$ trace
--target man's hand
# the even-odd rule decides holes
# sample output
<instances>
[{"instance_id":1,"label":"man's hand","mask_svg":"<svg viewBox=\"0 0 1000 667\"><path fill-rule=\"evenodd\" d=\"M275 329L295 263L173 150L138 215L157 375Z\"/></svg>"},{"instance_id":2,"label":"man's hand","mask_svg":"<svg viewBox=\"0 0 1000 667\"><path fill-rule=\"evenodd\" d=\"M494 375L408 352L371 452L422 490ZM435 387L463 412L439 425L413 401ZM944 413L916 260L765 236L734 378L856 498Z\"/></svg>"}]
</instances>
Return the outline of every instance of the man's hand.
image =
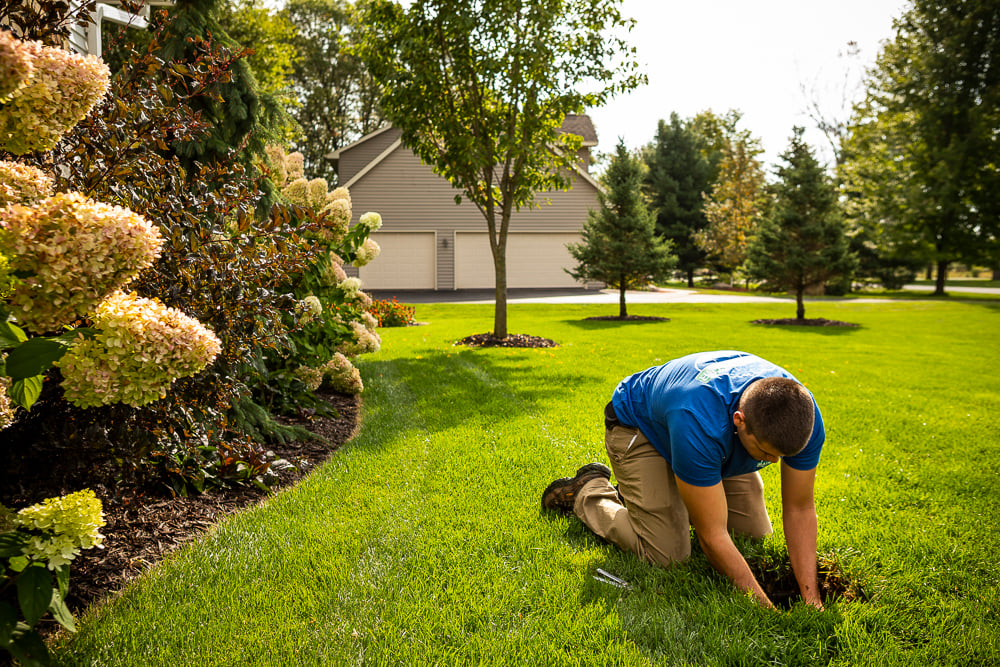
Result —
<instances>
[{"instance_id":1,"label":"man's hand","mask_svg":"<svg viewBox=\"0 0 1000 667\"><path fill-rule=\"evenodd\" d=\"M679 492L687 508L690 519L703 550L713 567L730 579L738 588L751 594L761 606L773 608L775 607L757 581L742 555L732 541L727 529L728 519L728 507L724 489L722 483L709 487L700 487L688 484L675 476Z\"/></svg>"},{"instance_id":2,"label":"man's hand","mask_svg":"<svg viewBox=\"0 0 1000 667\"><path fill-rule=\"evenodd\" d=\"M819 589L816 564L817 518L814 501L815 469L808 471L798 471L781 462L781 485L783 525L791 563L804 601L808 604L820 610L824 609Z\"/></svg>"}]
</instances>

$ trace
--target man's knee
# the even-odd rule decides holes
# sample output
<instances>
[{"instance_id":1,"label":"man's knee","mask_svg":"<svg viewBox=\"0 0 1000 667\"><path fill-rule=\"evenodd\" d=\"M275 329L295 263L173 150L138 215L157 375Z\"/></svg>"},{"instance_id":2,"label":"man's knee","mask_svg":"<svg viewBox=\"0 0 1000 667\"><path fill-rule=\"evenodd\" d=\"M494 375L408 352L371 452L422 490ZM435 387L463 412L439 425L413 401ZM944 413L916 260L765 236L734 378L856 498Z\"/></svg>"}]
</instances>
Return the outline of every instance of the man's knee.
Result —
<instances>
[{"instance_id":1,"label":"man's knee","mask_svg":"<svg viewBox=\"0 0 1000 667\"><path fill-rule=\"evenodd\" d=\"M677 540L655 544L645 540L641 543L642 551L639 555L641 559L652 564L667 568L689 559L691 552L691 543L689 538L688 540Z\"/></svg>"}]
</instances>

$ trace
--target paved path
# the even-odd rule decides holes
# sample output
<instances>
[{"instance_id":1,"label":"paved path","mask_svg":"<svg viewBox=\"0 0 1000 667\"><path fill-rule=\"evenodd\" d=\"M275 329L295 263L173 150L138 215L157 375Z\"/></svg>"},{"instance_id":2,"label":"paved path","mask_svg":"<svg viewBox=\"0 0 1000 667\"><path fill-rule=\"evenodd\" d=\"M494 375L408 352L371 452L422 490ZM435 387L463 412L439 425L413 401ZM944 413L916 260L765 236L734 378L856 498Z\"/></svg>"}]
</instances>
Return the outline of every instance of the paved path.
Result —
<instances>
[{"instance_id":1,"label":"paved path","mask_svg":"<svg viewBox=\"0 0 1000 667\"><path fill-rule=\"evenodd\" d=\"M627 305L658 303L788 303L794 299L763 296L753 296L739 293L729 294L708 294L686 289L661 289L657 291L627 291L626 296ZM562 289L508 289L508 303L594 304L617 304L619 300L618 290L586 290L578 288ZM372 290L368 292L373 299L390 299L394 297L400 302L409 304L438 303L492 304L494 296L493 290L419 291L394 291ZM852 303L865 302L875 302L879 300L850 299Z\"/></svg>"},{"instance_id":2,"label":"paved path","mask_svg":"<svg viewBox=\"0 0 1000 667\"><path fill-rule=\"evenodd\" d=\"M1000 288L996 287L976 287L956 286L946 286L946 293L966 293L987 294L1000 296ZM911 291L933 292L935 286L927 285L906 285L903 289Z\"/></svg>"},{"instance_id":3,"label":"paved path","mask_svg":"<svg viewBox=\"0 0 1000 667\"><path fill-rule=\"evenodd\" d=\"M627 291L626 300L629 305L655 303L784 303L795 300L791 297L777 297L749 295L740 293L726 294L707 294L693 290L662 288L656 291ZM508 289L508 303L596 304L617 304L619 299L617 289L587 290L580 288L552 289L515 289ZM368 292L373 299L390 299L394 297L400 302L409 304L436 303L493 304L494 292L490 289L475 290L434 291L428 290L372 290ZM950 291L954 293L979 293L1000 296L1000 288L954 287ZM881 303L885 298L853 298L841 300L850 303ZM917 285L907 285L906 290L931 292L932 287ZM824 298L822 302L831 303L839 300Z\"/></svg>"}]
</instances>

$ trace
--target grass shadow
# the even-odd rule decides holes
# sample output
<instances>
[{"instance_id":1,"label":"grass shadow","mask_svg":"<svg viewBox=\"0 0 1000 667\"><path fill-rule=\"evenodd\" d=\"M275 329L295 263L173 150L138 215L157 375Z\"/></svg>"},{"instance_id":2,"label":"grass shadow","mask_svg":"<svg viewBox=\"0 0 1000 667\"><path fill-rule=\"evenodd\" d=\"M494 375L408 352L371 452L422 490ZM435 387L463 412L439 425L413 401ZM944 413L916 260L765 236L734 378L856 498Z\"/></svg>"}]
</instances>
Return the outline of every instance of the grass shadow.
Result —
<instances>
[{"instance_id":1,"label":"grass shadow","mask_svg":"<svg viewBox=\"0 0 1000 667\"><path fill-rule=\"evenodd\" d=\"M821 336L843 336L862 331L866 329L863 325L843 326L816 326L781 324L771 324L759 323L755 321L750 321L754 326L773 330L823 335Z\"/></svg>"},{"instance_id":2,"label":"grass shadow","mask_svg":"<svg viewBox=\"0 0 1000 667\"><path fill-rule=\"evenodd\" d=\"M585 319L569 319L561 320L561 323L581 329L589 331L596 331L617 329L626 326L668 324L671 318L662 318L654 320L602 320L583 318Z\"/></svg>"},{"instance_id":3,"label":"grass shadow","mask_svg":"<svg viewBox=\"0 0 1000 667\"><path fill-rule=\"evenodd\" d=\"M367 361L362 367L366 376L375 378L372 384L386 395L384 400L373 401L366 406L365 424L378 423L380 441L392 441L414 426L410 421L397 417L404 403L410 404L409 411L434 431L446 430L470 421L505 421L515 416L533 413L536 405L550 398L551 386L570 386L591 384L595 379L578 368L567 367L562 373L551 369L547 382L529 386L510 387L505 380L519 373L518 360L503 355L511 348L474 348L456 347L449 350L434 351L421 358ZM469 410L470 405L478 406L476 410ZM496 400L484 400L487 396Z\"/></svg>"}]
</instances>

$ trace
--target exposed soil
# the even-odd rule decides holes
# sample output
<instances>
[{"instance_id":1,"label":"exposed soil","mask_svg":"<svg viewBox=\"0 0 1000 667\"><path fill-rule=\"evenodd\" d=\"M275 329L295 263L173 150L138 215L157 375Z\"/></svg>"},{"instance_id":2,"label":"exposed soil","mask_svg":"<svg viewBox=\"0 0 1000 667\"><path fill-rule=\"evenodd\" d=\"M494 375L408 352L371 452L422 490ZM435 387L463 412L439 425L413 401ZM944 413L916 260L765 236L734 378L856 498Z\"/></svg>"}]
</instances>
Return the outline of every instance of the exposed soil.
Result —
<instances>
[{"instance_id":1,"label":"exposed soil","mask_svg":"<svg viewBox=\"0 0 1000 667\"><path fill-rule=\"evenodd\" d=\"M113 494L100 485L91 485L103 504L106 524L102 531L105 536L104 549L85 550L73 563L67 605L77 614L89 604L118 589L180 546L201 534L225 516L267 497L267 492L252 488L236 488L211 492L189 497L160 497L138 494ZM276 471L279 479L272 489L276 490L292 484L331 456L333 452L356 433L359 424L360 402L359 397L320 390L317 394L336 409L338 416L288 419L282 421L300 425L327 440L296 441L270 447L275 459L284 459L295 464ZM55 629L46 627L44 620L40 631Z\"/></svg>"},{"instance_id":2,"label":"exposed soil","mask_svg":"<svg viewBox=\"0 0 1000 667\"><path fill-rule=\"evenodd\" d=\"M588 321L669 321L669 318L653 316L647 316L628 315L624 316L598 316L583 318Z\"/></svg>"},{"instance_id":3,"label":"exposed soil","mask_svg":"<svg viewBox=\"0 0 1000 667\"><path fill-rule=\"evenodd\" d=\"M776 565L760 559L747 559L748 564L764 591L778 608L789 609L796 602L801 600L797 582L788 559ZM834 557L822 555L818 559L818 575L822 598L824 602L835 599L849 601L867 601L868 598L858 582L851 579L843 570L838 560Z\"/></svg>"},{"instance_id":4,"label":"exposed soil","mask_svg":"<svg viewBox=\"0 0 1000 667\"><path fill-rule=\"evenodd\" d=\"M795 318L785 318L781 319L761 319L751 321L755 324L772 325L814 326L835 327L846 327L855 328L859 326L858 324L835 320L831 320L823 318L814 318L810 319L806 318L801 319Z\"/></svg>"},{"instance_id":5,"label":"exposed soil","mask_svg":"<svg viewBox=\"0 0 1000 667\"><path fill-rule=\"evenodd\" d=\"M547 348L558 347L557 343L550 339L523 334L510 334L504 338L498 338L491 332L468 336L455 342L454 345L466 345L472 347L501 347L524 348Z\"/></svg>"}]
</instances>

